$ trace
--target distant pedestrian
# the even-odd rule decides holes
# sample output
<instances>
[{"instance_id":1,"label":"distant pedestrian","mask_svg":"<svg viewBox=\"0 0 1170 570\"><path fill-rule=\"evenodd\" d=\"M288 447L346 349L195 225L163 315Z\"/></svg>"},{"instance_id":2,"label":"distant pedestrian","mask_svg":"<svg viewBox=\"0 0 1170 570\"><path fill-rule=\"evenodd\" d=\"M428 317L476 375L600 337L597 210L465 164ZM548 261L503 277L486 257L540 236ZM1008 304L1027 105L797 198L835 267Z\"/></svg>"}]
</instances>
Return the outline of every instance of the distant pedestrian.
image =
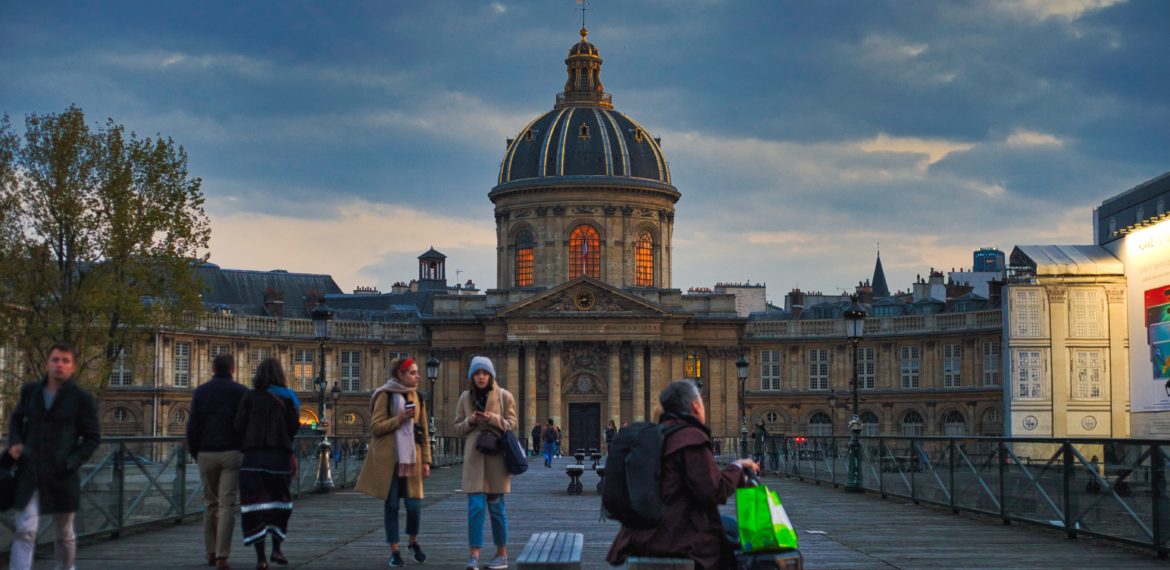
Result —
<instances>
[{"instance_id":1,"label":"distant pedestrian","mask_svg":"<svg viewBox=\"0 0 1170 570\"><path fill-rule=\"evenodd\" d=\"M355 489L384 501L384 528L387 542L392 550L388 565L394 567L406 566L399 549L399 504L404 501L406 507L406 533L408 537L408 549L416 562L423 563L428 558L417 542L420 526L420 502L424 497L424 479L429 478L431 471L431 454L425 402L418 396L419 374L417 363L411 358L392 360L390 367L392 377L371 396L371 432L373 444L369 460L364 462Z\"/></svg>"},{"instance_id":2,"label":"distant pedestrian","mask_svg":"<svg viewBox=\"0 0 1170 570\"><path fill-rule=\"evenodd\" d=\"M557 431L554 422L554 418L549 418L546 425L542 431L541 438L543 442L543 449L544 463L547 468L551 468L552 460L556 452Z\"/></svg>"},{"instance_id":3,"label":"distant pedestrian","mask_svg":"<svg viewBox=\"0 0 1170 570\"><path fill-rule=\"evenodd\" d=\"M608 452L613 441L616 436L617 430L615 422L610 420L604 432L604 438L606 454Z\"/></svg>"},{"instance_id":4,"label":"distant pedestrian","mask_svg":"<svg viewBox=\"0 0 1170 570\"><path fill-rule=\"evenodd\" d=\"M468 498L468 534L470 558L466 566L467 570L479 570L479 557L483 544L483 530L485 510L489 511L493 539L497 555L483 567L489 570L504 569L508 567L506 546L508 529L505 502L505 495L510 492L510 474L506 467L502 453L495 451L483 452L478 447L481 438L491 440L490 435L485 437L481 434L495 434L502 439L502 432L514 430L517 423L514 395L497 384L492 360L478 355L470 363L468 374L471 385L459 398L455 416L456 432L465 437L462 487Z\"/></svg>"},{"instance_id":5,"label":"distant pedestrian","mask_svg":"<svg viewBox=\"0 0 1170 570\"><path fill-rule=\"evenodd\" d=\"M281 545L287 536L288 522L293 505L289 488L290 480L296 469L293 452L293 438L299 427L299 418L292 400L269 391L269 386L284 386L284 372L278 360L270 358L260 361L253 381L253 390L242 398L234 422L235 428L241 432L243 457L240 473L240 496L244 545L254 545L257 556L257 570L268 569L265 553L265 538L271 533L273 542L270 561L282 565L289 564L281 550Z\"/></svg>"},{"instance_id":6,"label":"distant pedestrian","mask_svg":"<svg viewBox=\"0 0 1170 570\"><path fill-rule=\"evenodd\" d=\"M754 451L752 459L759 464L763 464L764 457L766 452L767 431L764 419L760 419L755 428L753 433L754 447Z\"/></svg>"},{"instance_id":7,"label":"distant pedestrian","mask_svg":"<svg viewBox=\"0 0 1170 570\"><path fill-rule=\"evenodd\" d=\"M204 507L203 520L203 536L207 563L221 569L231 568L228 563L235 521L235 509L238 498L240 468L243 460L241 435L234 427L234 419L240 401L248 392L248 388L232 380L235 372L234 356L224 353L213 359L213 377L194 391L186 431L188 449L198 466L203 488Z\"/></svg>"},{"instance_id":8,"label":"distant pedestrian","mask_svg":"<svg viewBox=\"0 0 1170 570\"><path fill-rule=\"evenodd\" d=\"M531 433L531 443L533 451L533 455L536 456L541 455L542 445L541 437L542 433L542 429L541 425L537 424L533 426Z\"/></svg>"},{"instance_id":9,"label":"distant pedestrian","mask_svg":"<svg viewBox=\"0 0 1170 570\"><path fill-rule=\"evenodd\" d=\"M562 431L560 427L554 425L555 441L555 456L559 458L562 456Z\"/></svg>"},{"instance_id":10,"label":"distant pedestrian","mask_svg":"<svg viewBox=\"0 0 1170 570\"><path fill-rule=\"evenodd\" d=\"M76 545L73 520L80 503L81 468L100 444L100 428L94 399L73 380L77 355L73 346L57 343L50 348L45 373L41 380L27 383L21 387L18 400L9 420L8 454L17 461L18 469L13 507L16 512L15 529L10 557L10 569L31 569L40 515L52 515L55 528L54 558L56 568L73 570Z\"/></svg>"}]
</instances>

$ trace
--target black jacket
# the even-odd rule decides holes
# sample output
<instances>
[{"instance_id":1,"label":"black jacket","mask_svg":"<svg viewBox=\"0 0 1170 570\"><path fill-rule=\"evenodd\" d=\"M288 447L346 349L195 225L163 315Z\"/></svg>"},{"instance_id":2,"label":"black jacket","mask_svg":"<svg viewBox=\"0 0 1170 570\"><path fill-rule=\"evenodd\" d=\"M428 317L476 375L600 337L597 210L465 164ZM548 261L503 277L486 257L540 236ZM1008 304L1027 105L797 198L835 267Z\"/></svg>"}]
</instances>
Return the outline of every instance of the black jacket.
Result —
<instances>
[{"instance_id":1,"label":"black jacket","mask_svg":"<svg viewBox=\"0 0 1170 570\"><path fill-rule=\"evenodd\" d=\"M219 451L240 450L242 441L241 433L234 428L234 420L240 401L250 391L246 387L233 381L230 377L215 376L211 380L197 388L194 392L191 405L190 418L186 430L186 439L191 456L196 458L200 451Z\"/></svg>"},{"instance_id":2,"label":"black jacket","mask_svg":"<svg viewBox=\"0 0 1170 570\"><path fill-rule=\"evenodd\" d=\"M92 397L72 380L64 383L58 392L50 409L45 410L44 387L48 380L45 376L41 381L27 383L22 386L17 404L10 418L9 427L9 445L23 444L23 452L19 460L14 509L24 509L35 491L39 491L39 512L43 514L76 512L80 503L80 468L100 445L100 429L95 402Z\"/></svg>"},{"instance_id":3,"label":"black jacket","mask_svg":"<svg viewBox=\"0 0 1170 570\"><path fill-rule=\"evenodd\" d=\"M245 452L256 449L281 449L291 452L293 439L299 428L299 415L293 404L289 399L271 394L265 390L251 390L241 399L234 422L235 429L241 433L242 439L241 449Z\"/></svg>"}]
</instances>

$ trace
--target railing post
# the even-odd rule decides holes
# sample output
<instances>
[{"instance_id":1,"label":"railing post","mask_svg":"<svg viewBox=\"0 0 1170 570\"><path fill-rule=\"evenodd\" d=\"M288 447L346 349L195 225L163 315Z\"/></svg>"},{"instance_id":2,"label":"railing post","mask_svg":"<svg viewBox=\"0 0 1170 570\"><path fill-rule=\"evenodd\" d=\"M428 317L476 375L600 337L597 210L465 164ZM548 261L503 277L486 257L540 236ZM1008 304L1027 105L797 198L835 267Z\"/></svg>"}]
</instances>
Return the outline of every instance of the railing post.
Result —
<instances>
[{"instance_id":1,"label":"railing post","mask_svg":"<svg viewBox=\"0 0 1170 570\"><path fill-rule=\"evenodd\" d=\"M119 537L124 525L124 495L125 473L124 465L125 449L125 445L120 443L115 447L111 471L112 501L111 510L115 520L115 529L111 536L115 537Z\"/></svg>"},{"instance_id":2,"label":"railing post","mask_svg":"<svg viewBox=\"0 0 1170 570\"><path fill-rule=\"evenodd\" d=\"M1075 482L1075 473L1073 469L1073 457L1071 443L1067 440L1062 443L1062 469L1063 473L1062 482L1062 500L1064 512L1064 524L1067 537L1074 540L1077 536L1074 526L1074 518L1072 500L1072 487Z\"/></svg>"},{"instance_id":3,"label":"railing post","mask_svg":"<svg viewBox=\"0 0 1170 570\"><path fill-rule=\"evenodd\" d=\"M1167 525L1163 524L1163 518L1168 516L1167 507L1166 473L1164 468L1165 460L1162 446L1158 444L1152 444L1150 454L1151 459L1150 482L1151 487L1153 544L1160 559L1166 559L1170 553L1166 545Z\"/></svg>"},{"instance_id":4,"label":"railing post","mask_svg":"<svg viewBox=\"0 0 1170 570\"><path fill-rule=\"evenodd\" d=\"M950 506L953 514L958 514L956 498L955 477L955 470L956 462L955 458L956 452L956 447L955 438L949 440L949 488Z\"/></svg>"},{"instance_id":5,"label":"railing post","mask_svg":"<svg viewBox=\"0 0 1170 570\"><path fill-rule=\"evenodd\" d=\"M1007 503L1005 478L1006 472L1006 442L1002 438L997 441L998 486L999 495L1000 515L1002 524L1006 526L1012 524L1007 515Z\"/></svg>"},{"instance_id":6,"label":"railing post","mask_svg":"<svg viewBox=\"0 0 1170 570\"><path fill-rule=\"evenodd\" d=\"M885 452L886 448L883 437L878 440L878 470L879 484L878 482L880 497L884 499L888 497L885 491L884 478L885 469L883 467L883 462L885 459Z\"/></svg>"},{"instance_id":7,"label":"railing post","mask_svg":"<svg viewBox=\"0 0 1170 570\"><path fill-rule=\"evenodd\" d=\"M177 516L174 523L178 524L181 523L186 513L186 479L187 457L187 448L185 442L180 444L180 449L176 458L176 473L174 483L174 491L176 496L177 508Z\"/></svg>"},{"instance_id":8,"label":"railing post","mask_svg":"<svg viewBox=\"0 0 1170 570\"><path fill-rule=\"evenodd\" d=\"M919 447L916 439L911 439L911 460L908 467L911 469L910 481L911 479L911 498L914 504L919 504L917 493L917 470L913 468L918 463L919 453Z\"/></svg>"}]
</instances>

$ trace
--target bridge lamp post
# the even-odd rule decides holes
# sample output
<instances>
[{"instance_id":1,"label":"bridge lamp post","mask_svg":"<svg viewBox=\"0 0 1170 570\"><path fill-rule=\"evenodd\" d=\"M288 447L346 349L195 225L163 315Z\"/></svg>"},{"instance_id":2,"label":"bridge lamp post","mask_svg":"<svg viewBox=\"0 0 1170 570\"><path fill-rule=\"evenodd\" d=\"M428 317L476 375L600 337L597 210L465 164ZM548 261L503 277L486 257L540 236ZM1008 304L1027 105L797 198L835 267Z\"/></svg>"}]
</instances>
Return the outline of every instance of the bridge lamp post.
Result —
<instances>
[{"instance_id":1,"label":"bridge lamp post","mask_svg":"<svg viewBox=\"0 0 1170 570\"><path fill-rule=\"evenodd\" d=\"M441 361L432 355L426 360L426 372L430 387L428 394L428 426L432 456L433 458L437 451L436 447L437 439L434 410L435 387L435 383L438 377Z\"/></svg>"},{"instance_id":2,"label":"bridge lamp post","mask_svg":"<svg viewBox=\"0 0 1170 570\"><path fill-rule=\"evenodd\" d=\"M749 363L744 353L741 353L735 364L737 371L737 376L739 384L739 410L741 419L740 440L740 455L742 459L748 457L748 427L745 408L745 386L748 374Z\"/></svg>"},{"instance_id":3,"label":"bridge lamp post","mask_svg":"<svg viewBox=\"0 0 1170 570\"><path fill-rule=\"evenodd\" d=\"M315 383L318 393L318 423L325 421L325 407L326 387L327 383L325 377L325 346L330 337L331 329L331 324L335 314L323 301L311 313L315 336L318 341L318 348L320 369ZM331 475L330 460L331 444L329 440L327 430L323 430L323 437L318 446L318 468L316 485L323 492L328 492L334 485Z\"/></svg>"},{"instance_id":4,"label":"bridge lamp post","mask_svg":"<svg viewBox=\"0 0 1170 570\"><path fill-rule=\"evenodd\" d=\"M848 448L848 469L847 480L844 491L858 493L863 492L860 464L861 458L861 447L860 438L862 426L859 414L859 405L858 356L858 344L863 337L864 329L864 322L867 316L867 312L858 302L858 298L855 294L851 299L850 305L842 314L845 321L846 335L852 351L852 377L850 382L852 401L852 416L849 423L850 431L850 438Z\"/></svg>"}]
</instances>

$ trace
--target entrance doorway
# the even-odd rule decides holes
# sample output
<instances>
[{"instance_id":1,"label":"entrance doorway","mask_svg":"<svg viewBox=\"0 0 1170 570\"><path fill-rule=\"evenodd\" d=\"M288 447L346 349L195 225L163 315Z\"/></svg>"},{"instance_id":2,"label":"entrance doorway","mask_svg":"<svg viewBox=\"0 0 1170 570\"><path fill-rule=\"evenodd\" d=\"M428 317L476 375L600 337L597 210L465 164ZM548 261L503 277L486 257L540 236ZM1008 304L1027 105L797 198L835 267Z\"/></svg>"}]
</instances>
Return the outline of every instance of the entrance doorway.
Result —
<instances>
[{"instance_id":1,"label":"entrance doorway","mask_svg":"<svg viewBox=\"0 0 1170 570\"><path fill-rule=\"evenodd\" d=\"M563 454L570 455L578 449L600 449L600 433L601 403L569 403L569 444L570 448L561 450Z\"/></svg>"}]
</instances>

